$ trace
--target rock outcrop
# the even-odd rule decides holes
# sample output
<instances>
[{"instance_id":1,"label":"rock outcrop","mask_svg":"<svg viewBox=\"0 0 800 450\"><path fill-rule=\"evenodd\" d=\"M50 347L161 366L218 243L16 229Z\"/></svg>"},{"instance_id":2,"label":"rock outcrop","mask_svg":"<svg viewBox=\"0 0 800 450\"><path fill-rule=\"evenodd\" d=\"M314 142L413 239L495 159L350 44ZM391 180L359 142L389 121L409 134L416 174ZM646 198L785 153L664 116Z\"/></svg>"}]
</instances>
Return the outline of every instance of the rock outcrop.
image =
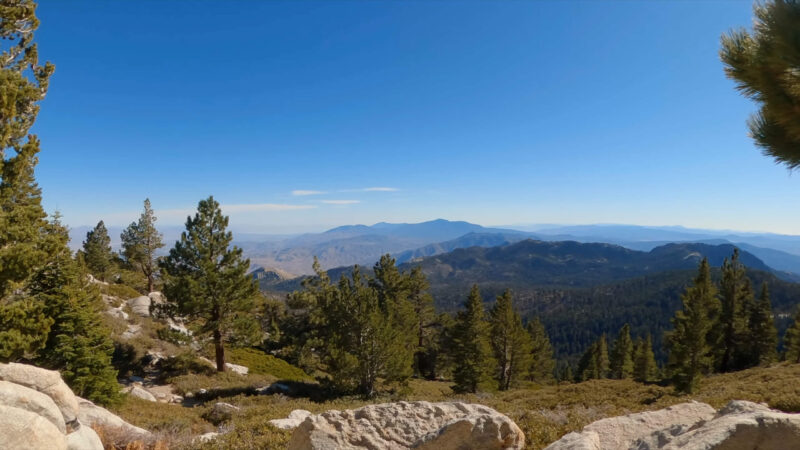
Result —
<instances>
[{"instance_id":1,"label":"rock outcrop","mask_svg":"<svg viewBox=\"0 0 800 450\"><path fill-rule=\"evenodd\" d=\"M286 419L278 419L270 420L269 423L274 426L280 429L288 430L297 428L306 418L312 415L310 411L299 409L301 410L293 410Z\"/></svg>"},{"instance_id":2,"label":"rock outcrop","mask_svg":"<svg viewBox=\"0 0 800 450\"><path fill-rule=\"evenodd\" d=\"M150 308L152 301L149 296L140 296L129 299L126 303L127 303L133 313L143 317L150 317Z\"/></svg>"},{"instance_id":3,"label":"rock outcrop","mask_svg":"<svg viewBox=\"0 0 800 450\"><path fill-rule=\"evenodd\" d=\"M63 381L59 373L24 364L10 363L0 365L0 449L57 450L103 450L103 444L92 426L100 426L112 428L120 428L144 439L149 438L151 433L126 423L122 419L91 403L76 396ZM125 430L126 425L132 430Z\"/></svg>"},{"instance_id":4,"label":"rock outcrop","mask_svg":"<svg viewBox=\"0 0 800 450\"><path fill-rule=\"evenodd\" d=\"M602 450L606 449L655 450L757 449L762 450L781 450L800 447L800 414L789 414L770 409L765 405L744 401L733 401L717 413L708 404L693 402L676 405L662 410L604 419L588 425L579 433L570 433L546 448L546 450Z\"/></svg>"},{"instance_id":5,"label":"rock outcrop","mask_svg":"<svg viewBox=\"0 0 800 450\"><path fill-rule=\"evenodd\" d=\"M395 449L444 450L511 450L524 448L524 435L511 419L486 406L473 404L456 403L399 402L365 406L359 409L341 411L333 410L317 415L309 415L295 430L288 446L289 450L336 449L351 450L388 448Z\"/></svg>"}]
</instances>

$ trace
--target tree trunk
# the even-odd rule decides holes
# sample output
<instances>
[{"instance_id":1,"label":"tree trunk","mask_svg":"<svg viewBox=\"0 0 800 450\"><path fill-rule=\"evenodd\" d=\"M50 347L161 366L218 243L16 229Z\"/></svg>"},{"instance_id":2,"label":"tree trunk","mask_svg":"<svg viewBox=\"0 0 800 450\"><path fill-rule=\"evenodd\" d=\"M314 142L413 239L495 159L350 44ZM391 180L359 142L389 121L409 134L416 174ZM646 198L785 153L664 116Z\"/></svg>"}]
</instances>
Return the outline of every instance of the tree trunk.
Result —
<instances>
[{"instance_id":1,"label":"tree trunk","mask_svg":"<svg viewBox=\"0 0 800 450\"><path fill-rule=\"evenodd\" d=\"M216 364L218 372L224 372L225 368L225 362L224 349L223 345L221 332L218 330L214 330L213 335L215 350Z\"/></svg>"}]
</instances>

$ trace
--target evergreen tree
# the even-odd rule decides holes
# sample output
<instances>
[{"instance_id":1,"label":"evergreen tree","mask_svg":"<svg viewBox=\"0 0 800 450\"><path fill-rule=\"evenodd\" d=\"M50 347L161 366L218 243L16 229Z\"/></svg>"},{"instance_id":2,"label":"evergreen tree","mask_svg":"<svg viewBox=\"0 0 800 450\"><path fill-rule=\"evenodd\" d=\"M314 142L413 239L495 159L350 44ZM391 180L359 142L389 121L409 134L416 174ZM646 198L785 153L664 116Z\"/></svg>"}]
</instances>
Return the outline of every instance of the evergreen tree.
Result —
<instances>
[{"instance_id":1,"label":"evergreen tree","mask_svg":"<svg viewBox=\"0 0 800 450\"><path fill-rule=\"evenodd\" d=\"M200 201L194 218L187 218L186 230L161 264L165 294L174 311L192 321L197 335L211 335L214 343L217 371L222 372L225 368L224 344L234 339L250 340L260 331L257 322L251 313L255 305L258 294L258 289L254 279L247 274L249 260L242 258L242 250L235 246L231 248L232 234L227 231L228 217L223 215L218 202L211 197Z\"/></svg>"},{"instance_id":2,"label":"evergreen tree","mask_svg":"<svg viewBox=\"0 0 800 450\"><path fill-rule=\"evenodd\" d=\"M526 328L531 338L532 349L531 352L531 363L529 373L529 379L541 383L548 383L553 380L555 363L552 346L545 328L537 316L529 321Z\"/></svg>"},{"instance_id":3,"label":"evergreen tree","mask_svg":"<svg viewBox=\"0 0 800 450\"><path fill-rule=\"evenodd\" d=\"M106 281L106 276L113 265L113 257L111 249L111 241L103 221L101 220L94 229L90 230L87 234L86 239L83 243L83 249L84 261L90 272L102 281Z\"/></svg>"},{"instance_id":4,"label":"evergreen tree","mask_svg":"<svg viewBox=\"0 0 800 450\"><path fill-rule=\"evenodd\" d=\"M37 361L42 366L60 371L65 381L76 394L102 404L114 403L119 397L119 386L117 382L117 370L112 366L113 342L101 316L104 305L95 285L84 283L87 275L70 256L66 244L68 237L66 229L62 228L60 232L64 245L54 261L36 274L32 283L31 293L39 298L45 306L45 314L54 320L45 345Z\"/></svg>"},{"instance_id":5,"label":"evergreen tree","mask_svg":"<svg viewBox=\"0 0 800 450\"><path fill-rule=\"evenodd\" d=\"M794 363L800 363L800 308L797 308L793 321L793 322L787 330L784 337L785 360Z\"/></svg>"},{"instance_id":6,"label":"evergreen tree","mask_svg":"<svg viewBox=\"0 0 800 450\"><path fill-rule=\"evenodd\" d=\"M708 261L705 257L699 265L698 273L690 287L681 295L682 309L676 312L672 322L674 329L666 335L669 348L669 368L677 389L689 393L693 391L702 375L710 370L713 365L713 348L709 342L710 335L719 306L716 296L717 291L712 283Z\"/></svg>"},{"instance_id":7,"label":"evergreen tree","mask_svg":"<svg viewBox=\"0 0 800 450\"><path fill-rule=\"evenodd\" d=\"M155 291L155 278L158 265L158 260L156 253L160 248L164 247L162 234L158 232L155 223L157 219L152 209L149 199L144 200L144 210L137 222L132 223L121 233L122 247L122 253L128 263L142 272L147 279L149 292Z\"/></svg>"},{"instance_id":8,"label":"evergreen tree","mask_svg":"<svg viewBox=\"0 0 800 450\"><path fill-rule=\"evenodd\" d=\"M769 364L777 359L777 332L774 323L768 287L766 283L764 283L758 300L752 309L749 319L749 330L748 343L750 347L749 358L749 366Z\"/></svg>"},{"instance_id":9,"label":"evergreen tree","mask_svg":"<svg viewBox=\"0 0 800 450\"><path fill-rule=\"evenodd\" d=\"M458 313L452 332L452 356L455 366L453 372L454 390L458 392L477 392L480 386L490 379L493 365L492 351L489 341L489 326L485 319L483 303L478 286L473 285L465 306L465 310Z\"/></svg>"},{"instance_id":10,"label":"evergreen tree","mask_svg":"<svg viewBox=\"0 0 800 450\"><path fill-rule=\"evenodd\" d=\"M496 302L490 313L490 340L497 366L495 376L500 390L508 390L516 381L527 376L530 369L532 346L530 335L525 331L520 317L513 307L513 300L510 290L506 290L503 294L497 297Z\"/></svg>"},{"instance_id":11,"label":"evergreen tree","mask_svg":"<svg viewBox=\"0 0 800 450\"><path fill-rule=\"evenodd\" d=\"M41 191L35 180L34 169L37 163L40 143L37 136L29 133L39 111L38 103L45 97L54 67L51 63L39 65L37 46L33 43L34 31L40 26L35 14L36 4L31 0L8 0L0 8L0 120L0 360L14 360L37 351L44 345L52 320L44 314L44 305L30 294L30 284L32 277L52 260L52 254L59 244L49 232L51 226L41 205Z\"/></svg>"},{"instance_id":12,"label":"evergreen tree","mask_svg":"<svg viewBox=\"0 0 800 450\"><path fill-rule=\"evenodd\" d=\"M800 2L793 0L773 0L764 2L756 2L754 6L755 22L752 34L742 29L730 32L722 37L722 48L720 52L727 76L736 81L738 90L746 96L760 104L760 110L750 118L748 123L752 137L765 154L795 170L800 164L800 79L797 75L797 56L800 52L800 41L797 37L797 31L800 27Z\"/></svg>"},{"instance_id":13,"label":"evergreen tree","mask_svg":"<svg viewBox=\"0 0 800 450\"><path fill-rule=\"evenodd\" d=\"M599 379L608 378L610 371L610 365L606 335L604 333L600 338L593 343L585 352L579 361L576 381L584 381L594 379Z\"/></svg>"},{"instance_id":14,"label":"evergreen tree","mask_svg":"<svg viewBox=\"0 0 800 450\"><path fill-rule=\"evenodd\" d=\"M716 369L722 372L728 372L746 367L746 362L749 351L747 339L748 331L748 313L753 303L753 295L749 280L746 276L745 268L739 261L739 250L735 248L732 257L723 262L719 293L721 306L717 331L714 337L716 345Z\"/></svg>"},{"instance_id":15,"label":"evergreen tree","mask_svg":"<svg viewBox=\"0 0 800 450\"><path fill-rule=\"evenodd\" d=\"M621 379L625 379L632 378L634 370L634 349L633 342L630 335L630 326L626 323L620 330L619 334L614 343L610 361L611 373L612 378Z\"/></svg>"},{"instance_id":16,"label":"evergreen tree","mask_svg":"<svg viewBox=\"0 0 800 450\"><path fill-rule=\"evenodd\" d=\"M411 288L410 277L406 274L400 272L391 256L387 254L380 258L373 268L374 276L368 283L375 289L382 312L382 317L389 321L387 325L396 335L393 339L394 350L398 352L398 359L392 361L397 363L393 375L394 379L403 380L412 375L414 367L414 356L418 350L418 331L417 327L419 322L415 307L410 300ZM365 395L372 395L371 391Z\"/></svg>"},{"instance_id":17,"label":"evergreen tree","mask_svg":"<svg viewBox=\"0 0 800 450\"><path fill-rule=\"evenodd\" d=\"M658 381L658 374L659 370L655 358L652 346L652 339L649 333L645 340L639 339L636 345L635 353L633 377L636 382L648 383Z\"/></svg>"},{"instance_id":18,"label":"evergreen tree","mask_svg":"<svg viewBox=\"0 0 800 450\"><path fill-rule=\"evenodd\" d=\"M412 269L408 276L408 298L412 306L416 320L415 327L416 344L417 348L414 357L414 371L417 375L432 378L435 373L435 361L438 348L438 341L437 324L433 302L433 298L428 291L429 285L427 279L419 266Z\"/></svg>"}]
</instances>

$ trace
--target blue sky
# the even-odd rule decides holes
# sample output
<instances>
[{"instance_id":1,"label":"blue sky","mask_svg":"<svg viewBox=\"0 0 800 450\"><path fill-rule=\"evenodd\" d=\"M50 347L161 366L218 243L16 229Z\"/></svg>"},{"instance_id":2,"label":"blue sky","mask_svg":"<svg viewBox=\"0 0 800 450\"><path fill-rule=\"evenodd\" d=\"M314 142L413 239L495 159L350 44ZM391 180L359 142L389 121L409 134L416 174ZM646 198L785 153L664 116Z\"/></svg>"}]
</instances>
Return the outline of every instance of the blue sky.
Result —
<instances>
[{"instance_id":1,"label":"blue sky","mask_svg":"<svg viewBox=\"0 0 800 450\"><path fill-rule=\"evenodd\" d=\"M442 217L491 225L542 223L624 223L800 233L800 179L760 154L746 134L745 121L755 106L737 94L724 76L718 54L720 33L752 22L750 1L495 2L405 1L88 2L44 0L38 10L42 24L37 35L41 56L57 65L35 129L43 141L38 174L48 211L60 210L72 227L94 223L127 224L137 216L143 199L149 196L164 225L181 224L200 199L212 194L226 207L233 229L281 233L318 230L347 223L414 222Z\"/></svg>"}]
</instances>

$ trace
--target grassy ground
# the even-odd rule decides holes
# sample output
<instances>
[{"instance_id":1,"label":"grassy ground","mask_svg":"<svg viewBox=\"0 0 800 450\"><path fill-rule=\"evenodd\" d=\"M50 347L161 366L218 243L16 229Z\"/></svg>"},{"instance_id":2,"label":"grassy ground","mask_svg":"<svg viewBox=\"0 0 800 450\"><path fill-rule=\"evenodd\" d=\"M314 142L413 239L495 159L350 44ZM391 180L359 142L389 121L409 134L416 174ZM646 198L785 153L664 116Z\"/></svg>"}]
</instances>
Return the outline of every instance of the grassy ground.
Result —
<instances>
[{"instance_id":1,"label":"grassy ground","mask_svg":"<svg viewBox=\"0 0 800 450\"><path fill-rule=\"evenodd\" d=\"M383 396L368 402L360 399L347 397L323 402L314 402L306 398L290 398L282 395L260 396L239 395L221 398L207 402L225 401L241 407L242 411L222 427L227 433L212 443L193 446L186 437L189 431L197 433L214 428L202 418L209 406L190 408L138 401L130 399L115 411L125 419L135 424L167 434L178 431L181 439L173 439L170 448L243 449L284 448L292 433L272 428L267 421L276 418L284 418L294 409L306 409L313 412L361 407L366 404L402 400L461 401L485 404L511 417L525 432L528 449L540 449L569 432L581 429L585 425L601 418L641 411L659 409L673 404L694 400L706 402L718 408L734 398L768 403L771 407L791 412L800 412L800 365L781 364L768 368L760 368L729 374L712 376L702 382L698 393L690 396L677 396L671 388L616 380L598 380L581 383L529 388L475 395L454 395L446 382L412 380L405 392Z\"/></svg>"}]
</instances>

